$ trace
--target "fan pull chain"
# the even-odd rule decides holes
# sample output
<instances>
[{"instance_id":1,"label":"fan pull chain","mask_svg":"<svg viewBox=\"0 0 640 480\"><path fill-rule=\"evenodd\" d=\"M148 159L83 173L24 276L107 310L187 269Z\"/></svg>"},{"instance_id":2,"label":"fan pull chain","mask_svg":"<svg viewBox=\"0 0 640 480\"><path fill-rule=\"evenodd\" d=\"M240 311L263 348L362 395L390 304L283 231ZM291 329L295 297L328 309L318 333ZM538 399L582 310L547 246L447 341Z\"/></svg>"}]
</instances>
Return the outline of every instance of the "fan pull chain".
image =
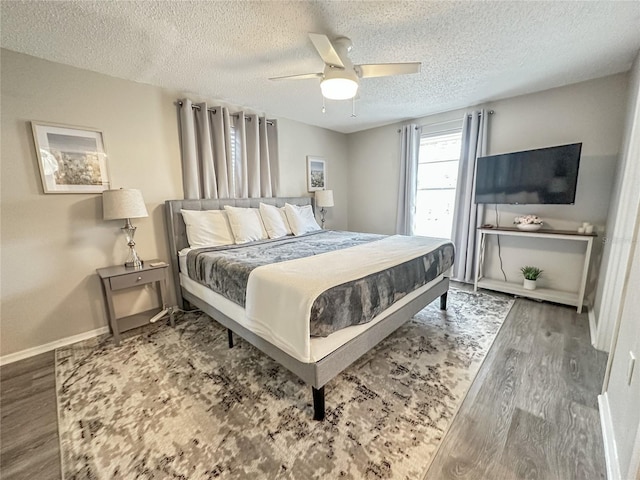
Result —
<instances>
[{"instance_id":1,"label":"fan pull chain","mask_svg":"<svg viewBox=\"0 0 640 480\"><path fill-rule=\"evenodd\" d=\"M352 99L352 109L351 118L355 118L357 117L356 112L355 99L355 95Z\"/></svg>"},{"instance_id":2,"label":"fan pull chain","mask_svg":"<svg viewBox=\"0 0 640 480\"><path fill-rule=\"evenodd\" d=\"M322 110L321 110L323 114L326 113L325 102L325 98L326 97L322 96Z\"/></svg>"}]
</instances>

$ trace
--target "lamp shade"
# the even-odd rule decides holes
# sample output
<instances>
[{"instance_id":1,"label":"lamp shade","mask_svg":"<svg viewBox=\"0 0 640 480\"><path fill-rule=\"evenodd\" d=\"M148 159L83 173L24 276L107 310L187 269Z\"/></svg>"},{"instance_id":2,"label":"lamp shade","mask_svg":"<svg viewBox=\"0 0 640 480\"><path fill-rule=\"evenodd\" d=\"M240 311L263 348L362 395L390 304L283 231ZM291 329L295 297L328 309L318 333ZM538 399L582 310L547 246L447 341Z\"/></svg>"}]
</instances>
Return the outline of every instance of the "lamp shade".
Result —
<instances>
[{"instance_id":1,"label":"lamp shade","mask_svg":"<svg viewBox=\"0 0 640 480\"><path fill-rule=\"evenodd\" d=\"M333 207L334 205L333 194L333 190L319 190L315 192L316 206L321 207Z\"/></svg>"},{"instance_id":2,"label":"lamp shade","mask_svg":"<svg viewBox=\"0 0 640 480\"><path fill-rule=\"evenodd\" d=\"M107 190L102 192L103 204L103 218L106 220L148 217L148 214L141 191L137 189L119 189L117 190Z\"/></svg>"}]
</instances>

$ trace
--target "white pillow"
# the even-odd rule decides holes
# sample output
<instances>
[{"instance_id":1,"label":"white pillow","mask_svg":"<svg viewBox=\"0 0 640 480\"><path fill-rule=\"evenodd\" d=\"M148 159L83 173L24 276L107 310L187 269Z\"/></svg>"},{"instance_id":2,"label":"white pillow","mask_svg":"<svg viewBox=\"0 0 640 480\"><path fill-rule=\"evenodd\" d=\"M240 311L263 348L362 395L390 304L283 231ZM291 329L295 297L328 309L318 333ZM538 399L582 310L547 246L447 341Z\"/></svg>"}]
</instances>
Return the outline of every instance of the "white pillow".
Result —
<instances>
[{"instance_id":1,"label":"white pillow","mask_svg":"<svg viewBox=\"0 0 640 480\"><path fill-rule=\"evenodd\" d=\"M263 223L268 235L272 239L278 238L292 234L291 228L289 225L284 209L284 207L280 208L268 204L260 203L259 208Z\"/></svg>"},{"instance_id":2,"label":"white pillow","mask_svg":"<svg viewBox=\"0 0 640 480\"><path fill-rule=\"evenodd\" d=\"M301 206L297 206L285 203L285 213L292 231L294 235L299 235L321 229L315 218L311 205Z\"/></svg>"},{"instance_id":3,"label":"white pillow","mask_svg":"<svg viewBox=\"0 0 640 480\"><path fill-rule=\"evenodd\" d=\"M229 223L226 212L219 210L206 210L202 211L196 210L181 210L182 215L186 226L186 233L190 247L219 246L233 244L234 240Z\"/></svg>"},{"instance_id":4,"label":"white pillow","mask_svg":"<svg viewBox=\"0 0 640 480\"><path fill-rule=\"evenodd\" d=\"M258 209L254 208L242 208L229 206L225 205L225 207L236 244L246 243L252 241L268 239L268 235L265 229Z\"/></svg>"}]
</instances>

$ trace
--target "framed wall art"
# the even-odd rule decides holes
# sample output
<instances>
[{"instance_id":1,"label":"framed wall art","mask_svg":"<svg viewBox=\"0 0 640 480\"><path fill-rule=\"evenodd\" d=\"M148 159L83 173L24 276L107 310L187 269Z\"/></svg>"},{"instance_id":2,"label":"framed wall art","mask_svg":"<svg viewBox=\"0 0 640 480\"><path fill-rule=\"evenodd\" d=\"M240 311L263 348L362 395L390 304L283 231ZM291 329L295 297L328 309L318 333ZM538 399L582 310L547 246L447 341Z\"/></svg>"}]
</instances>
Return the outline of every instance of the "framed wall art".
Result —
<instances>
[{"instance_id":1,"label":"framed wall art","mask_svg":"<svg viewBox=\"0 0 640 480\"><path fill-rule=\"evenodd\" d=\"M311 156L307 156L307 175L308 191L312 192L326 189L327 183L327 177L326 164L325 160L319 157Z\"/></svg>"},{"instance_id":2,"label":"framed wall art","mask_svg":"<svg viewBox=\"0 0 640 480\"><path fill-rule=\"evenodd\" d=\"M92 129L36 122L31 122L38 162L44 193L100 193L110 187L107 157L105 150L102 132Z\"/></svg>"}]
</instances>

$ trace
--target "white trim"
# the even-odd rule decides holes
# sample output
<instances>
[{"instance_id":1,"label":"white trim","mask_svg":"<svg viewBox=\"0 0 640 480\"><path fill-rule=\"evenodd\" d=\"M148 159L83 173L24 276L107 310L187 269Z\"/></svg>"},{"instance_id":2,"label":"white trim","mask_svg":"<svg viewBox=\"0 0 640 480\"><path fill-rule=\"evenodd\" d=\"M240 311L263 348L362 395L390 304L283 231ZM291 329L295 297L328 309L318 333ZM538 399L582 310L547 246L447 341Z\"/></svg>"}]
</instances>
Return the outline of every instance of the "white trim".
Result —
<instances>
[{"instance_id":1,"label":"white trim","mask_svg":"<svg viewBox=\"0 0 640 480\"><path fill-rule=\"evenodd\" d=\"M628 475L632 479L635 472L635 478L640 478L640 427L637 432L635 441L635 445L632 450L632 457L630 463L630 467Z\"/></svg>"},{"instance_id":2,"label":"white trim","mask_svg":"<svg viewBox=\"0 0 640 480\"><path fill-rule=\"evenodd\" d=\"M607 393L598 396L598 402L603 438L607 475L608 480L622 480L620 469L618 456L615 441L612 422Z\"/></svg>"},{"instance_id":3,"label":"white trim","mask_svg":"<svg viewBox=\"0 0 640 480\"><path fill-rule=\"evenodd\" d=\"M630 111L626 119L626 129L619 160L618 171L611 202L617 202L617 207L609 210L609 216L615 215L607 233L610 242L608 261L604 272L602 294L599 316L596 348L614 353L610 347L616 343L621 317L621 307L625 294L628 266L631 262L633 233L640 213L640 190L636 187L640 182L640 164L637 160L640 153L640 55L637 55L630 73L631 92L629 94ZM604 382L605 390L609 379L609 368L614 356L610 355Z\"/></svg>"},{"instance_id":4,"label":"white trim","mask_svg":"<svg viewBox=\"0 0 640 480\"><path fill-rule=\"evenodd\" d=\"M591 344L597 349L597 329L596 318L594 309L591 305L588 310L589 327L590 333Z\"/></svg>"},{"instance_id":5,"label":"white trim","mask_svg":"<svg viewBox=\"0 0 640 480\"><path fill-rule=\"evenodd\" d=\"M61 339L42 345L17 352L0 357L0 365L5 365L43 353L68 345L91 338L110 332L108 325L97 329L86 332Z\"/></svg>"}]
</instances>

